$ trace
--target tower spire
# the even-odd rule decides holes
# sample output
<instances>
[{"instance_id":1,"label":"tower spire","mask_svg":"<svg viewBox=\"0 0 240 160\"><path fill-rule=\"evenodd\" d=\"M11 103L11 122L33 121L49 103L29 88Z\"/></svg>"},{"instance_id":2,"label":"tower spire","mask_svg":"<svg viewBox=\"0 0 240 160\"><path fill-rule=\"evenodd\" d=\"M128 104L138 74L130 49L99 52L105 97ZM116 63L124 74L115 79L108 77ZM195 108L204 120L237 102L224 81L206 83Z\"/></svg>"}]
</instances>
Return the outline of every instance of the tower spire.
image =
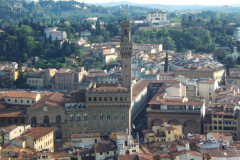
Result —
<instances>
[{"instance_id":1,"label":"tower spire","mask_svg":"<svg viewBox=\"0 0 240 160\"><path fill-rule=\"evenodd\" d=\"M127 16L126 7L124 7L123 20L127 20Z\"/></svg>"}]
</instances>

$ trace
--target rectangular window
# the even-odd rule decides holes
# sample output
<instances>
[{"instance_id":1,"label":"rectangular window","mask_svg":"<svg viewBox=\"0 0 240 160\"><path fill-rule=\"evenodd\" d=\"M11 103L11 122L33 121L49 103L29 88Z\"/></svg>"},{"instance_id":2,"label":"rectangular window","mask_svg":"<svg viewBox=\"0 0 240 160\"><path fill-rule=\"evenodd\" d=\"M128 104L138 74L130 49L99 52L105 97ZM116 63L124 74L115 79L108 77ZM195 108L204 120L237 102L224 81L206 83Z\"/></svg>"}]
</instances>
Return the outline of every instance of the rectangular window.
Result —
<instances>
[{"instance_id":1,"label":"rectangular window","mask_svg":"<svg viewBox=\"0 0 240 160\"><path fill-rule=\"evenodd\" d=\"M123 113L121 116L122 121L123 120L125 120L125 115Z\"/></svg>"},{"instance_id":2,"label":"rectangular window","mask_svg":"<svg viewBox=\"0 0 240 160\"><path fill-rule=\"evenodd\" d=\"M99 97L99 101L102 101L102 97Z\"/></svg>"},{"instance_id":3,"label":"rectangular window","mask_svg":"<svg viewBox=\"0 0 240 160\"><path fill-rule=\"evenodd\" d=\"M110 101L112 101L112 97L110 97Z\"/></svg>"},{"instance_id":4,"label":"rectangular window","mask_svg":"<svg viewBox=\"0 0 240 160\"><path fill-rule=\"evenodd\" d=\"M23 100L21 100L21 103L23 103Z\"/></svg>"},{"instance_id":5,"label":"rectangular window","mask_svg":"<svg viewBox=\"0 0 240 160\"><path fill-rule=\"evenodd\" d=\"M92 119L95 120L96 120L96 115L93 115Z\"/></svg>"},{"instance_id":6,"label":"rectangular window","mask_svg":"<svg viewBox=\"0 0 240 160\"><path fill-rule=\"evenodd\" d=\"M87 115L85 113L84 117L84 121L87 121L88 119Z\"/></svg>"},{"instance_id":7,"label":"rectangular window","mask_svg":"<svg viewBox=\"0 0 240 160\"><path fill-rule=\"evenodd\" d=\"M103 120L103 116L102 113L99 117L100 120Z\"/></svg>"},{"instance_id":8,"label":"rectangular window","mask_svg":"<svg viewBox=\"0 0 240 160\"><path fill-rule=\"evenodd\" d=\"M107 101L107 97L104 97L104 101Z\"/></svg>"},{"instance_id":9,"label":"rectangular window","mask_svg":"<svg viewBox=\"0 0 240 160\"><path fill-rule=\"evenodd\" d=\"M29 103L29 100L27 100L27 103Z\"/></svg>"},{"instance_id":10,"label":"rectangular window","mask_svg":"<svg viewBox=\"0 0 240 160\"><path fill-rule=\"evenodd\" d=\"M117 99L119 98L115 97L115 101L119 100Z\"/></svg>"},{"instance_id":11,"label":"rectangular window","mask_svg":"<svg viewBox=\"0 0 240 160\"><path fill-rule=\"evenodd\" d=\"M110 115L107 115L107 120L110 120Z\"/></svg>"}]
</instances>

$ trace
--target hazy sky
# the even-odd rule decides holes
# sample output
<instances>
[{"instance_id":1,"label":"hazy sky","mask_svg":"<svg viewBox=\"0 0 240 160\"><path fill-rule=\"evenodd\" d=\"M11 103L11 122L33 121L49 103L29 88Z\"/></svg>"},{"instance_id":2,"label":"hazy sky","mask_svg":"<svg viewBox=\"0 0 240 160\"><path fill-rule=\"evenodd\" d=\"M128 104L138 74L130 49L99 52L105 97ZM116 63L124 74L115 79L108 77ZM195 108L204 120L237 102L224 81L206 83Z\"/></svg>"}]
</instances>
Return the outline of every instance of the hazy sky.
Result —
<instances>
[{"instance_id":1,"label":"hazy sky","mask_svg":"<svg viewBox=\"0 0 240 160\"><path fill-rule=\"evenodd\" d=\"M152 4L159 4L176 5L191 5L195 4L206 5L227 5L236 4L240 4L240 0L83 0L84 2L89 3L100 3L111 2L116 1L114 2L127 1L134 3Z\"/></svg>"}]
</instances>

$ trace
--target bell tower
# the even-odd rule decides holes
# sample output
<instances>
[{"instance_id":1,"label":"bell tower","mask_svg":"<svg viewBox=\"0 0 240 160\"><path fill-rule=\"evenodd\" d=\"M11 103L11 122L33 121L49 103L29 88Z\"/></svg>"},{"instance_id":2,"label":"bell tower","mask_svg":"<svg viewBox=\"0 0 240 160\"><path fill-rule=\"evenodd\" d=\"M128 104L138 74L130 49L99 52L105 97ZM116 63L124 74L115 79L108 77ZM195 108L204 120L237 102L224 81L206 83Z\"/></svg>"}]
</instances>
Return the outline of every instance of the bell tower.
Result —
<instances>
[{"instance_id":1,"label":"bell tower","mask_svg":"<svg viewBox=\"0 0 240 160\"><path fill-rule=\"evenodd\" d=\"M120 54L122 66L122 86L130 89L131 91L132 75L131 77L132 65L132 60L133 48L133 44L131 38L130 21L126 19L126 14L124 14L124 16L122 20L121 29L121 33L120 50Z\"/></svg>"}]
</instances>

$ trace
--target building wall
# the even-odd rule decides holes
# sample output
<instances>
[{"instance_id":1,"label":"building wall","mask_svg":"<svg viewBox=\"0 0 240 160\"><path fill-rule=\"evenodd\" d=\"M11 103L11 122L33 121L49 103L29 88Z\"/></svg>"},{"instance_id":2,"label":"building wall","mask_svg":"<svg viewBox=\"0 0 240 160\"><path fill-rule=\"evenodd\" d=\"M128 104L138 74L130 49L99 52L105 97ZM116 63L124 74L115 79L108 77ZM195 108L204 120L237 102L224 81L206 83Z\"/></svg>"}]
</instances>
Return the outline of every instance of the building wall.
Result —
<instances>
[{"instance_id":1,"label":"building wall","mask_svg":"<svg viewBox=\"0 0 240 160\"><path fill-rule=\"evenodd\" d=\"M12 97L14 98L10 97L6 97L4 98L5 102L5 103L17 105L31 105L36 102L41 98L40 94L39 94L35 97L37 98L18 98Z\"/></svg>"},{"instance_id":2,"label":"building wall","mask_svg":"<svg viewBox=\"0 0 240 160\"><path fill-rule=\"evenodd\" d=\"M10 132L9 136L9 140L11 140L19 136L25 132L26 130L30 128L30 125L25 125L27 126L18 126Z\"/></svg>"},{"instance_id":3,"label":"building wall","mask_svg":"<svg viewBox=\"0 0 240 160\"><path fill-rule=\"evenodd\" d=\"M96 93L89 93L91 94L87 94L87 103L86 101L87 109L87 113L89 118L87 123L88 123L87 127L86 132L95 132L100 133L104 135L108 135L112 132L119 132L121 131L126 132L126 130L129 130L129 118L130 98L129 93L104 93L100 94ZM103 119L100 119L101 114L103 117ZM102 98L102 101L100 101L100 98ZM96 98L96 101L93 100ZM97 118L92 118L95 117Z\"/></svg>"},{"instance_id":4,"label":"building wall","mask_svg":"<svg viewBox=\"0 0 240 160\"><path fill-rule=\"evenodd\" d=\"M238 77L227 77L226 80L226 86L235 86L239 88L240 88L240 78Z\"/></svg>"},{"instance_id":5,"label":"building wall","mask_svg":"<svg viewBox=\"0 0 240 160\"><path fill-rule=\"evenodd\" d=\"M207 100L208 100L212 101L214 98L214 94L215 90L214 88L214 84L210 83L199 83L198 86L199 86L198 88L198 92L199 96L203 97Z\"/></svg>"},{"instance_id":6,"label":"building wall","mask_svg":"<svg viewBox=\"0 0 240 160\"><path fill-rule=\"evenodd\" d=\"M103 63L104 64L108 64L112 62L117 60L118 56L117 54L106 54L105 56L104 54Z\"/></svg>"},{"instance_id":7,"label":"building wall","mask_svg":"<svg viewBox=\"0 0 240 160\"><path fill-rule=\"evenodd\" d=\"M87 138L72 138L72 145L75 147L89 146L93 146L95 143L99 143L100 141L100 137L91 137Z\"/></svg>"},{"instance_id":8,"label":"building wall","mask_svg":"<svg viewBox=\"0 0 240 160\"><path fill-rule=\"evenodd\" d=\"M161 12L156 11L158 12L151 12L147 14L147 22L151 23L149 22L154 23L156 21L162 21L167 20L167 14L168 13L164 12L159 11Z\"/></svg>"},{"instance_id":9,"label":"building wall","mask_svg":"<svg viewBox=\"0 0 240 160\"><path fill-rule=\"evenodd\" d=\"M109 151L108 155L107 152L103 152L97 153L95 151L95 160L103 160L108 157L112 157L116 155L117 155L117 150L115 151Z\"/></svg>"},{"instance_id":10,"label":"building wall","mask_svg":"<svg viewBox=\"0 0 240 160\"><path fill-rule=\"evenodd\" d=\"M33 143L29 146L34 146L33 150L34 148L36 151L40 151L44 149L48 149L50 153L51 152L54 152L54 131L51 132L38 139L34 140L27 141L30 143Z\"/></svg>"},{"instance_id":11,"label":"building wall","mask_svg":"<svg viewBox=\"0 0 240 160\"><path fill-rule=\"evenodd\" d=\"M204 133L214 132L225 133L232 133L233 139L235 140L237 139L239 134L238 131L238 119L234 116L234 112L228 112L222 111L222 114L213 114L209 113L205 115L211 117L205 117L206 120L204 120ZM215 107L220 107L224 108L225 107L221 104L215 104L214 103ZM227 114L224 114L225 113Z\"/></svg>"},{"instance_id":12,"label":"building wall","mask_svg":"<svg viewBox=\"0 0 240 160\"><path fill-rule=\"evenodd\" d=\"M183 133L190 133L188 132L195 133L201 133L202 130L201 125L202 121L202 117L201 112L197 111L191 111L181 112L175 111L170 113L170 112L158 110L153 110L147 109L147 128L149 128L149 129L157 123L157 124L161 124L165 122L167 123L171 123L174 125L182 125L183 127Z\"/></svg>"},{"instance_id":13,"label":"building wall","mask_svg":"<svg viewBox=\"0 0 240 160\"><path fill-rule=\"evenodd\" d=\"M41 88L44 86L43 80L44 81L42 77L41 78L37 78L29 77L27 79L27 84L32 87Z\"/></svg>"}]
</instances>

